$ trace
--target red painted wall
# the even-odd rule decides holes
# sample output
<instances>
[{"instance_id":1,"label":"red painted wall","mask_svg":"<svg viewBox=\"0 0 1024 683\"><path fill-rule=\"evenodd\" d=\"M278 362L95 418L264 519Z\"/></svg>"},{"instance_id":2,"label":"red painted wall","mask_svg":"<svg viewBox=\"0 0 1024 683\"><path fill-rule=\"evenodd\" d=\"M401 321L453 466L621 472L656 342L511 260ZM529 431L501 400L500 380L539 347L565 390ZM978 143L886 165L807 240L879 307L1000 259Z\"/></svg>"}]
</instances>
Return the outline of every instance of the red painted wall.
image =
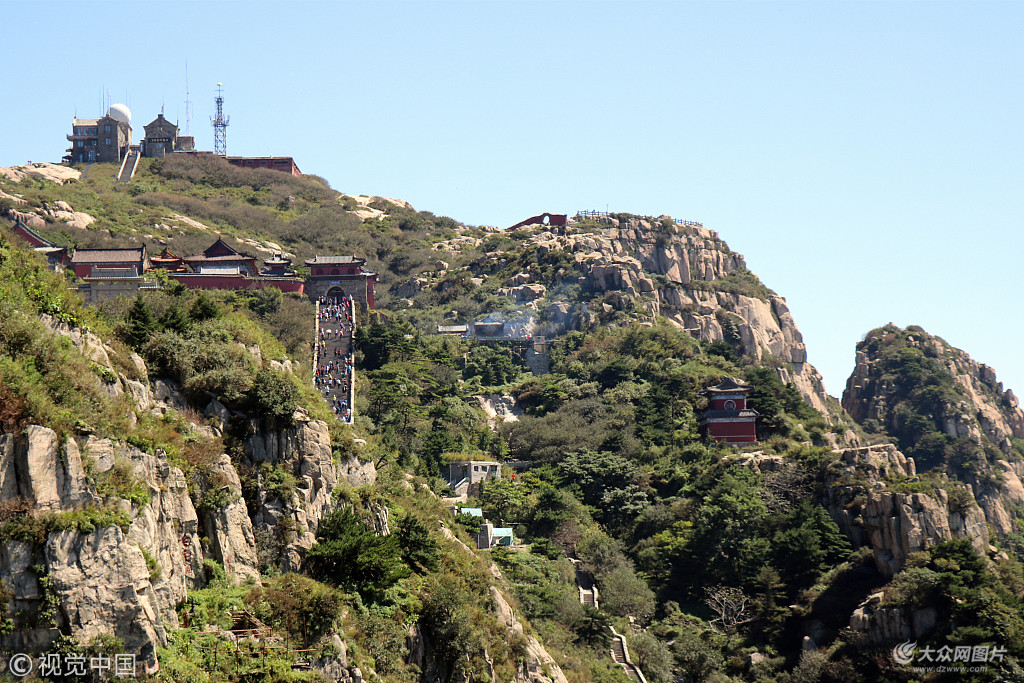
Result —
<instances>
[{"instance_id":1,"label":"red painted wall","mask_svg":"<svg viewBox=\"0 0 1024 683\"><path fill-rule=\"evenodd\" d=\"M170 273L168 277L183 284L191 289L260 289L268 287L275 287L284 292L292 292L305 293L305 284L302 280L267 278L252 278L239 275L212 275L178 274Z\"/></svg>"},{"instance_id":2,"label":"red painted wall","mask_svg":"<svg viewBox=\"0 0 1024 683\"><path fill-rule=\"evenodd\" d=\"M13 232L26 241L33 247L50 246L47 242L42 241L25 230L21 223L16 223Z\"/></svg>"},{"instance_id":3,"label":"red painted wall","mask_svg":"<svg viewBox=\"0 0 1024 683\"><path fill-rule=\"evenodd\" d=\"M712 410L742 410L746 408L746 399L744 398L727 399L721 398L713 398L710 402ZM733 400L735 403L735 408L727 408L724 403L728 400Z\"/></svg>"},{"instance_id":4,"label":"red painted wall","mask_svg":"<svg viewBox=\"0 0 1024 683\"><path fill-rule=\"evenodd\" d=\"M93 268L97 267L104 268L122 268L134 266L137 273L142 272L142 264L139 262L128 263L122 262L112 262L106 263L73 264L73 269L76 276L82 278L91 276Z\"/></svg>"},{"instance_id":5,"label":"red painted wall","mask_svg":"<svg viewBox=\"0 0 1024 683\"><path fill-rule=\"evenodd\" d=\"M756 429L754 421L752 420L748 422L719 422L721 423L709 422L707 425L708 434L717 441L725 440L727 442L756 442Z\"/></svg>"}]
</instances>

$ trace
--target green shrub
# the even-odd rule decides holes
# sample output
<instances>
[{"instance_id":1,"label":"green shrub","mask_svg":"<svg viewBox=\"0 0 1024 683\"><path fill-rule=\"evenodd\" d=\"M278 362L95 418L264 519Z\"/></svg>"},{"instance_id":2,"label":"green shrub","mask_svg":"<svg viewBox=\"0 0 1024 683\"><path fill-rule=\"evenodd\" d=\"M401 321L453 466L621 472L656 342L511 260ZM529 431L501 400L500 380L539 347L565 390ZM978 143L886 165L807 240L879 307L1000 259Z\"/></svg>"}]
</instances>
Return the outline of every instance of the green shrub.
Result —
<instances>
[{"instance_id":1,"label":"green shrub","mask_svg":"<svg viewBox=\"0 0 1024 683\"><path fill-rule=\"evenodd\" d=\"M45 544L49 534L56 531L78 531L84 533L91 533L97 529L118 526L125 532L131 522L130 516L123 511L107 508L98 508L89 506L78 510L57 512L46 511L32 515L19 515L0 524L0 540L20 540L39 546Z\"/></svg>"},{"instance_id":2,"label":"green shrub","mask_svg":"<svg viewBox=\"0 0 1024 683\"><path fill-rule=\"evenodd\" d=\"M266 420L269 424L281 426L292 425L295 411L299 408L298 398L300 394L293 377L284 372L266 368L258 372L249 391L246 395L246 407L252 416Z\"/></svg>"},{"instance_id":3,"label":"green shrub","mask_svg":"<svg viewBox=\"0 0 1024 683\"><path fill-rule=\"evenodd\" d=\"M140 547L140 549L143 555L149 572L149 576L151 583L155 583L161 579L162 575L162 569L157 560L144 548Z\"/></svg>"},{"instance_id":4,"label":"green shrub","mask_svg":"<svg viewBox=\"0 0 1024 683\"><path fill-rule=\"evenodd\" d=\"M147 484L135 476L134 469L132 462L121 457L115 457L114 463L109 470L96 476L97 491L102 495L119 497L129 501L136 505L145 506L151 502L151 491Z\"/></svg>"}]
</instances>

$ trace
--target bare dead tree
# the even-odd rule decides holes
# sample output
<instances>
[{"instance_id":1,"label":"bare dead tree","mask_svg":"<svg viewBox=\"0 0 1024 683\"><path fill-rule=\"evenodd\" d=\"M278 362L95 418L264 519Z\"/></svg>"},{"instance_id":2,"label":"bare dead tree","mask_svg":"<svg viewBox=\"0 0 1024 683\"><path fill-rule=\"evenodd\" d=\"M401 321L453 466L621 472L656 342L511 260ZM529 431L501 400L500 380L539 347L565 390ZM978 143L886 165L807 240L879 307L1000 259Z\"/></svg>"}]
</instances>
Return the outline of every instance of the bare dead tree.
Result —
<instances>
[{"instance_id":1,"label":"bare dead tree","mask_svg":"<svg viewBox=\"0 0 1024 683\"><path fill-rule=\"evenodd\" d=\"M739 588L720 586L706 589L707 596L705 603L717 616L709 622L717 631L719 626L727 633L735 633L739 627L754 620L756 616L751 609L750 599Z\"/></svg>"}]
</instances>

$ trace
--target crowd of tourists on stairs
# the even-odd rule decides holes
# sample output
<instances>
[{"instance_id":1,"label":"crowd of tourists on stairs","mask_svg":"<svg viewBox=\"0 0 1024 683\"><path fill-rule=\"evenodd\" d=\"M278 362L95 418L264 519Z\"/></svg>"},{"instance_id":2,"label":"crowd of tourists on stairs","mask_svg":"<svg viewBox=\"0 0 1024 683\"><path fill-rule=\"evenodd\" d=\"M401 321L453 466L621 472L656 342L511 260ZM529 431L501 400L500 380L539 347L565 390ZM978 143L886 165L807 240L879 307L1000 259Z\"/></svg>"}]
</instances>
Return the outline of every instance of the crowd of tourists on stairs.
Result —
<instances>
[{"instance_id":1,"label":"crowd of tourists on stairs","mask_svg":"<svg viewBox=\"0 0 1024 683\"><path fill-rule=\"evenodd\" d=\"M319 301L319 331L316 348L315 384L322 393L339 419L351 424L354 399L354 339L353 301L349 295L338 297L321 297Z\"/></svg>"}]
</instances>

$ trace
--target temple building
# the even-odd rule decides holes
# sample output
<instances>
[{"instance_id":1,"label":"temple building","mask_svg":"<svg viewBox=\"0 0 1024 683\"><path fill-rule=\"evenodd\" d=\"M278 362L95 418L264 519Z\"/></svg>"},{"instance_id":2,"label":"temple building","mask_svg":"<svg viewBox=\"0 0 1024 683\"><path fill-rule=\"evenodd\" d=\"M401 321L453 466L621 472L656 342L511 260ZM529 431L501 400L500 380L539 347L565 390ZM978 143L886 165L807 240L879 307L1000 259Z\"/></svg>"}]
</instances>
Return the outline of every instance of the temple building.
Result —
<instances>
[{"instance_id":1,"label":"temple building","mask_svg":"<svg viewBox=\"0 0 1024 683\"><path fill-rule=\"evenodd\" d=\"M94 270L115 269L120 273L134 270L134 276L141 276L148 268L148 261L145 245L137 248L105 249L75 249L70 261L73 270L76 276L83 279L97 275Z\"/></svg>"},{"instance_id":2,"label":"temple building","mask_svg":"<svg viewBox=\"0 0 1024 683\"><path fill-rule=\"evenodd\" d=\"M154 121L144 126L145 136L140 146L141 156L153 158L161 158L172 152L181 151L190 151L194 149L194 138L190 136L179 136L179 127L165 118L161 112Z\"/></svg>"},{"instance_id":3,"label":"temple building","mask_svg":"<svg viewBox=\"0 0 1024 683\"><path fill-rule=\"evenodd\" d=\"M306 293L314 300L322 296L330 298L348 295L365 309L375 309L374 285L378 274L365 268L366 259L353 256L322 256L318 255L314 258L305 260L305 264L310 270L310 274L306 279Z\"/></svg>"},{"instance_id":4,"label":"temple building","mask_svg":"<svg viewBox=\"0 0 1024 683\"><path fill-rule=\"evenodd\" d=\"M292 259L288 258L284 258L282 254L278 253L271 258L264 261L260 274L264 276L281 277L294 277L298 274L291 267Z\"/></svg>"},{"instance_id":5,"label":"temple building","mask_svg":"<svg viewBox=\"0 0 1024 683\"><path fill-rule=\"evenodd\" d=\"M74 119L72 133L66 137L72 146L67 150L64 160L70 163L121 163L131 147L131 113L127 106L114 103L103 117L96 119Z\"/></svg>"},{"instance_id":6,"label":"temple building","mask_svg":"<svg viewBox=\"0 0 1024 683\"><path fill-rule=\"evenodd\" d=\"M185 257L184 260L196 274L215 275L243 275L253 277L257 275L256 260L255 256L238 251L226 243L221 237L209 247L201 254Z\"/></svg>"},{"instance_id":7,"label":"temple building","mask_svg":"<svg viewBox=\"0 0 1024 683\"><path fill-rule=\"evenodd\" d=\"M747 393L751 390L750 386L741 384L730 377L717 385L709 387L704 391L709 401L708 409L703 412L699 421L701 432L717 441L724 441L728 443L757 443L756 420L758 413L754 410L747 407Z\"/></svg>"},{"instance_id":8,"label":"temple building","mask_svg":"<svg viewBox=\"0 0 1024 683\"><path fill-rule=\"evenodd\" d=\"M157 256L150 257L150 267L153 269L159 269L177 273L185 273L189 272L188 268L185 262L184 258L172 254L166 246L163 251Z\"/></svg>"},{"instance_id":9,"label":"temple building","mask_svg":"<svg viewBox=\"0 0 1024 683\"><path fill-rule=\"evenodd\" d=\"M15 221L13 233L28 243L35 252L43 254L46 258L50 269L56 272L63 272L71 260L67 248L47 240L31 229L20 219L20 218Z\"/></svg>"}]
</instances>

